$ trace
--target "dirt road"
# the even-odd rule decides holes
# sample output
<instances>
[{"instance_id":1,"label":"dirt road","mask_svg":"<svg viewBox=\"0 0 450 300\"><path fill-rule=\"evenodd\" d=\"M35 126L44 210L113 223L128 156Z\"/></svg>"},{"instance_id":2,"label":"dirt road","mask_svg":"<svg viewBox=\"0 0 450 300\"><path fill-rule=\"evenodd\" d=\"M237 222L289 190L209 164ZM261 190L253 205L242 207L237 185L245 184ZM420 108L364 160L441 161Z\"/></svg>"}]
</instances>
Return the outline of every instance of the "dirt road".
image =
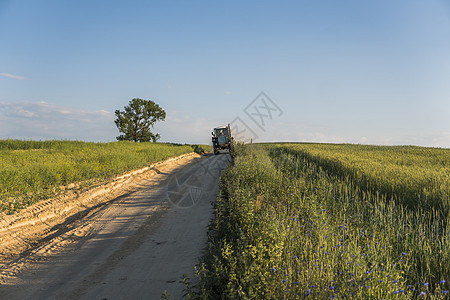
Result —
<instances>
[{"instance_id":1,"label":"dirt road","mask_svg":"<svg viewBox=\"0 0 450 300\"><path fill-rule=\"evenodd\" d=\"M160 299L164 291L176 299L182 298L184 291L182 279L184 273L195 282L194 268L206 244L206 230L213 212L211 203L215 200L219 175L230 159L228 153L216 156L191 156L151 168L151 176L141 175L127 183L126 192L111 191L92 198L109 198L81 211L71 217L66 217L63 224L56 225L33 247L21 251L20 257L2 258L0 266L0 299Z\"/></svg>"}]
</instances>

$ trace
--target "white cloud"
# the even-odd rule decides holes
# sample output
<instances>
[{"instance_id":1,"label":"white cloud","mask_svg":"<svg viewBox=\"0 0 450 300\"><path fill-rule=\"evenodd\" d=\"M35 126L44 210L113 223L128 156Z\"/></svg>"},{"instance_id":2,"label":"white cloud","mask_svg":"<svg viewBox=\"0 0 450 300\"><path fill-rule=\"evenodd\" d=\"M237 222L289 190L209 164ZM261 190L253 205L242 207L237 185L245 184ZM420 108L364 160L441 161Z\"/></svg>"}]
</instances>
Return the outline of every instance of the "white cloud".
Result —
<instances>
[{"instance_id":1,"label":"white cloud","mask_svg":"<svg viewBox=\"0 0 450 300\"><path fill-rule=\"evenodd\" d=\"M115 127L113 114L103 110L97 111L92 111L42 102L23 102L19 103L7 102L0 102L0 138L23 139L41 140L50 139L63 139L93 141L113 141L119 133Z\"/></svg>"},{"instance_id":2,"label":"white cloud","mask_svg":"<svg viewBox=\"0 0 450 300\"><path fill-rule=\"evenodd\" d=\"M358 142L360 144L366 144L368 140L369 139L365 136L364 136L360 138Z\"/></svg>"},{"instance_id":3,"label":"white cloud","mask_svg":"<svg viewBox=\"0 0 450 300\"><path fill-rule=\"evenodd\" d=\"M440 131L435 131L431 132L416 132L413 134L407 134L400 136L379 137L376 144L399 145L412 145L429 147L433 147L450 148L450 132Z\"/></svg>"},{"instance_id":4,"label":"white cloud","mask_svg":"<svg viewBox=\"0 0 450 300\"><path fill-rule=\"evenodd\" d=\"M324 125L312 125L298 121L277 121L269 122L262 132L261 130L248 119L244 119L247 125L256 133L258 137L254 142L308 142L331 143L353 143L379 145L413 145L431 147L437 147L450 148L450 132L415 132L413 134L399 130L372 132L368 131L362 134L358 131L347 130L340 128L338 124L332 127ZM227 124L219 122L215 119L200 118L187 115L179 111L167 111L167 117L165 122L160 122L155 125L155 131L161 134L161 141L170 142L211 144L211 131L214 127Z\"/></svg>"},{"instance_id":5,"label":"white cloud","mask_svg":"<svg viewBox=\"0 0 450 300\"><path fill-rule=\"evenodd\" d=\"M22 76L10 74L11 73L0 73L0 76L9 78L19 80L26 80L26 78Z\"/></svg>"},{"instance_id":6,"label":"white cloud","mask_svg":"<svg viewBox=\"0 0 450 300\"><path fill-rule=\"evenodd\" d=\"M104 110L93 111L41 102L24 102L20 103L0 102L0 139L8 138L41 140L50 139L65 139L91 141L114 141L119 134L114 122L114 114ZM312 142L335 143L356 143L380 145L414 145L450 148L450 132L446 131L436 132L425 131L421 132L395 130L374 132L361 130L357 131L340 128L338 123L334 127L308 124L300 121L274 120L268 123L264 132L259 129L249 119L244 120L258 136L257 142ZM192 143L211 144L211 131L215 126L224 125L223 118L207 118L188 115L184 112L167 110L166 121L155 124L154 132L161 134L161 142Z\"/></svg>"},{"instance_id":7,"label":"white cloud","mask_svg":"<svg viewBox=\"0 0 450 300\"><path fill-rule=\"evenodd\" d=\"M211 132L213 128L218 126L227 125L227 122L221 123L216 119L209 119L190 116L178 111L167 111L166 121L155 124L155 131L161 135L161 141L169 142L190 143L211 144ZM251 123L251 121L246 119L246 125L257 134L258 138L252 140L255 142L269 142L273 141L288 142L323 142L342 143L347 141L343 136L335 136L326 133L330 130L324 127L313 127L301 123L275 122L268 124L265 128L265 132L261 131L257 126ZM231 118L228 122L234 121Z\"/></svg>"},{"instance_id":8,"label":"white cloud","mask_svg":"<svg viewBox=\"0 0 450 300\"><path fill-rule=\"evenodd\" d=\"M0 102L0 139L8 138L17 139L43 140L50 139L64 139L90 141L114 141L119 133L114 123L115 115L105 110L92 111L42 102L24 102L18 103ZM210 144L212 128L218 125L212 120L188 116L182 112L174 111L167 111L166 121L155 124L154 132L161 134L161 142L193 143Z\"/></svg>"},{"instance_id":9,"label":"white cloud","mask_svg":"<svg viewBox=\"0 0 450 300\"><path fill-rule=\"evenodd\" d=\"M210 144L211 140L211 130L216 126L222 124L217 124L213 121L205 118L193 117L185 114L185 113L177 111L166 111L166 121L155 124L154 130L161 135L161 142L168 142L187 143L196 144Z\"/></svg>"},{"instance_id":10,"label":"white cloud","mask_svg":"<svg viewBox=\"0 0 450 300\"><path fill-rule=\"evenodd\" d=\"M356 131L346 131L337 127L317 126L313 126L299 122L280 122L268 123L265 128L266 132L256 132L259 136L258 142L263 141L272 142L308 142L331 143L353 143L379 145L412 145L430 147L435 147L450 148L450 132L439 131L406 132L399 129L392 129L388 133L383 131L377 132L368 132L363 136L359 135ZM258 128L252 128L254 131Z\"/></svg>"}]
</instances>

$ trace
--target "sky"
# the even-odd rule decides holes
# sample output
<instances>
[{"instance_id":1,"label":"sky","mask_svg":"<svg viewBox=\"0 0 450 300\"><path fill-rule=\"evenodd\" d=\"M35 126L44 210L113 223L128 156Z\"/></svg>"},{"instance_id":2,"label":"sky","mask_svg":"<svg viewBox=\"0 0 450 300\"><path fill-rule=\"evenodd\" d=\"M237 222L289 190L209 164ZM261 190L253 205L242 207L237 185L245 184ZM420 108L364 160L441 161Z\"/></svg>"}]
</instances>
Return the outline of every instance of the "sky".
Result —
<instances>
[{"instance_id":1,"label":"sky","mask_svg":"<svg viewBox=\"0 0 450 300\"><path fill-rule=\"evenodd\" d=\"M119 134L114 122L116 109L122 110L134 97L157 102L167 113L166 121L155 124L154 130L160 134L162 142L210 144L212 128L230 123L234 134L242 140L250 141L354 143L384 145L414 145L450 148L450 0L390 0L368 1L355 0L237 1L132 1L0 0L0 138L35 140L62 139L103 142L114 141Z\"/></svg>"}]
</instances>

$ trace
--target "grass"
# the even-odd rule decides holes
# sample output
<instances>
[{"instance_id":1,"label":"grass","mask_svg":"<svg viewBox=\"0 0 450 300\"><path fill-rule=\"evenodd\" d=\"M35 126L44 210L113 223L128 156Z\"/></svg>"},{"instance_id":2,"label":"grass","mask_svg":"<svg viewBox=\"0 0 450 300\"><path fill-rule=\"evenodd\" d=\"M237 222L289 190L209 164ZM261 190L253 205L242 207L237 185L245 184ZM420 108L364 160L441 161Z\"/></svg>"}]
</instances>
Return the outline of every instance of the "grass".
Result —
<instances>
[{"instance_id":1,"label":"grass","mask_svg":"<svg viewBox=\"0 0 450 300\"><path fill-rule=\"evenodd\" d=\"M302 157L325 169L330 173L340 176L341 178L348 177L362 189L383 194L389 198L393 198L413 210L419 207L433 209L441 211L444 218L448 216L450 204L450 185L445 183L450 182L450 150L446 149L405 146L384 147L365 145L337 144L291 144L281 146L286 151Z\"/></svg>"},{"instance_id":2,"label":"grass","mask_svg":"<svg viewBox=\"0 0 450 300\"><path fill-rule=\"evenodd\" d=\"M47 199L59 195L70 186L77 184L79 188L85 188L104 181L121 174L160 161L186 153L193 152L210 151L207 145L183 145L177 144L120 142L104 143L91 143L75 141L38 141L0 140L0 212L11 214L43 199Z\"/></svg>"},{"instance_id":3,"label":"grass","mask_svg":"<svg viewBox=\"0 0 450 300\"><path fill-rule=\"evenodd\" d=\"M214 221L210 225L210 239L208 248L197 271L199 283L197 292L190 291L189 297L208 299L294 299L301 298L324 299L330 298L365 299L413 299L424 296L428 299L448 299L450 273L450 240L448 210L449 183L447 179L449 150L412 147L381 147L345 145L288 144L290 145L237 146L234 153L234 166L225 171L221 180ZM415 176L413 172L419 172L424 176ZM433 182L429 186L423 182Z\"/></svg>"}]
</instances>

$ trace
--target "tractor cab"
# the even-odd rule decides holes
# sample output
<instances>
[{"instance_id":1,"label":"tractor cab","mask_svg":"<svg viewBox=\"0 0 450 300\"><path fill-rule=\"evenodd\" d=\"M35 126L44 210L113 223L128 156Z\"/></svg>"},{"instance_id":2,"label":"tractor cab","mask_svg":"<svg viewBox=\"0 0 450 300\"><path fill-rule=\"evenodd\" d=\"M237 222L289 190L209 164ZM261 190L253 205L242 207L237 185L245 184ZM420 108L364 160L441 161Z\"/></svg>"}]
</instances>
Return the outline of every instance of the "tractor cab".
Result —
<instances>
[{"instance_id":1,"label":"tractor cab","mask_svg":"<svg viewBox=\"0 0 450 300\"><path fill-rule=\"evenodd\" d=\"M231 150L233 138L232 139L230 125L228 124L227 126L217 127L213 129L212 136L212 142L214 150L214 154L219 154L219 151L222 150L226 149Z\"/></svg>"}]
</instances>

